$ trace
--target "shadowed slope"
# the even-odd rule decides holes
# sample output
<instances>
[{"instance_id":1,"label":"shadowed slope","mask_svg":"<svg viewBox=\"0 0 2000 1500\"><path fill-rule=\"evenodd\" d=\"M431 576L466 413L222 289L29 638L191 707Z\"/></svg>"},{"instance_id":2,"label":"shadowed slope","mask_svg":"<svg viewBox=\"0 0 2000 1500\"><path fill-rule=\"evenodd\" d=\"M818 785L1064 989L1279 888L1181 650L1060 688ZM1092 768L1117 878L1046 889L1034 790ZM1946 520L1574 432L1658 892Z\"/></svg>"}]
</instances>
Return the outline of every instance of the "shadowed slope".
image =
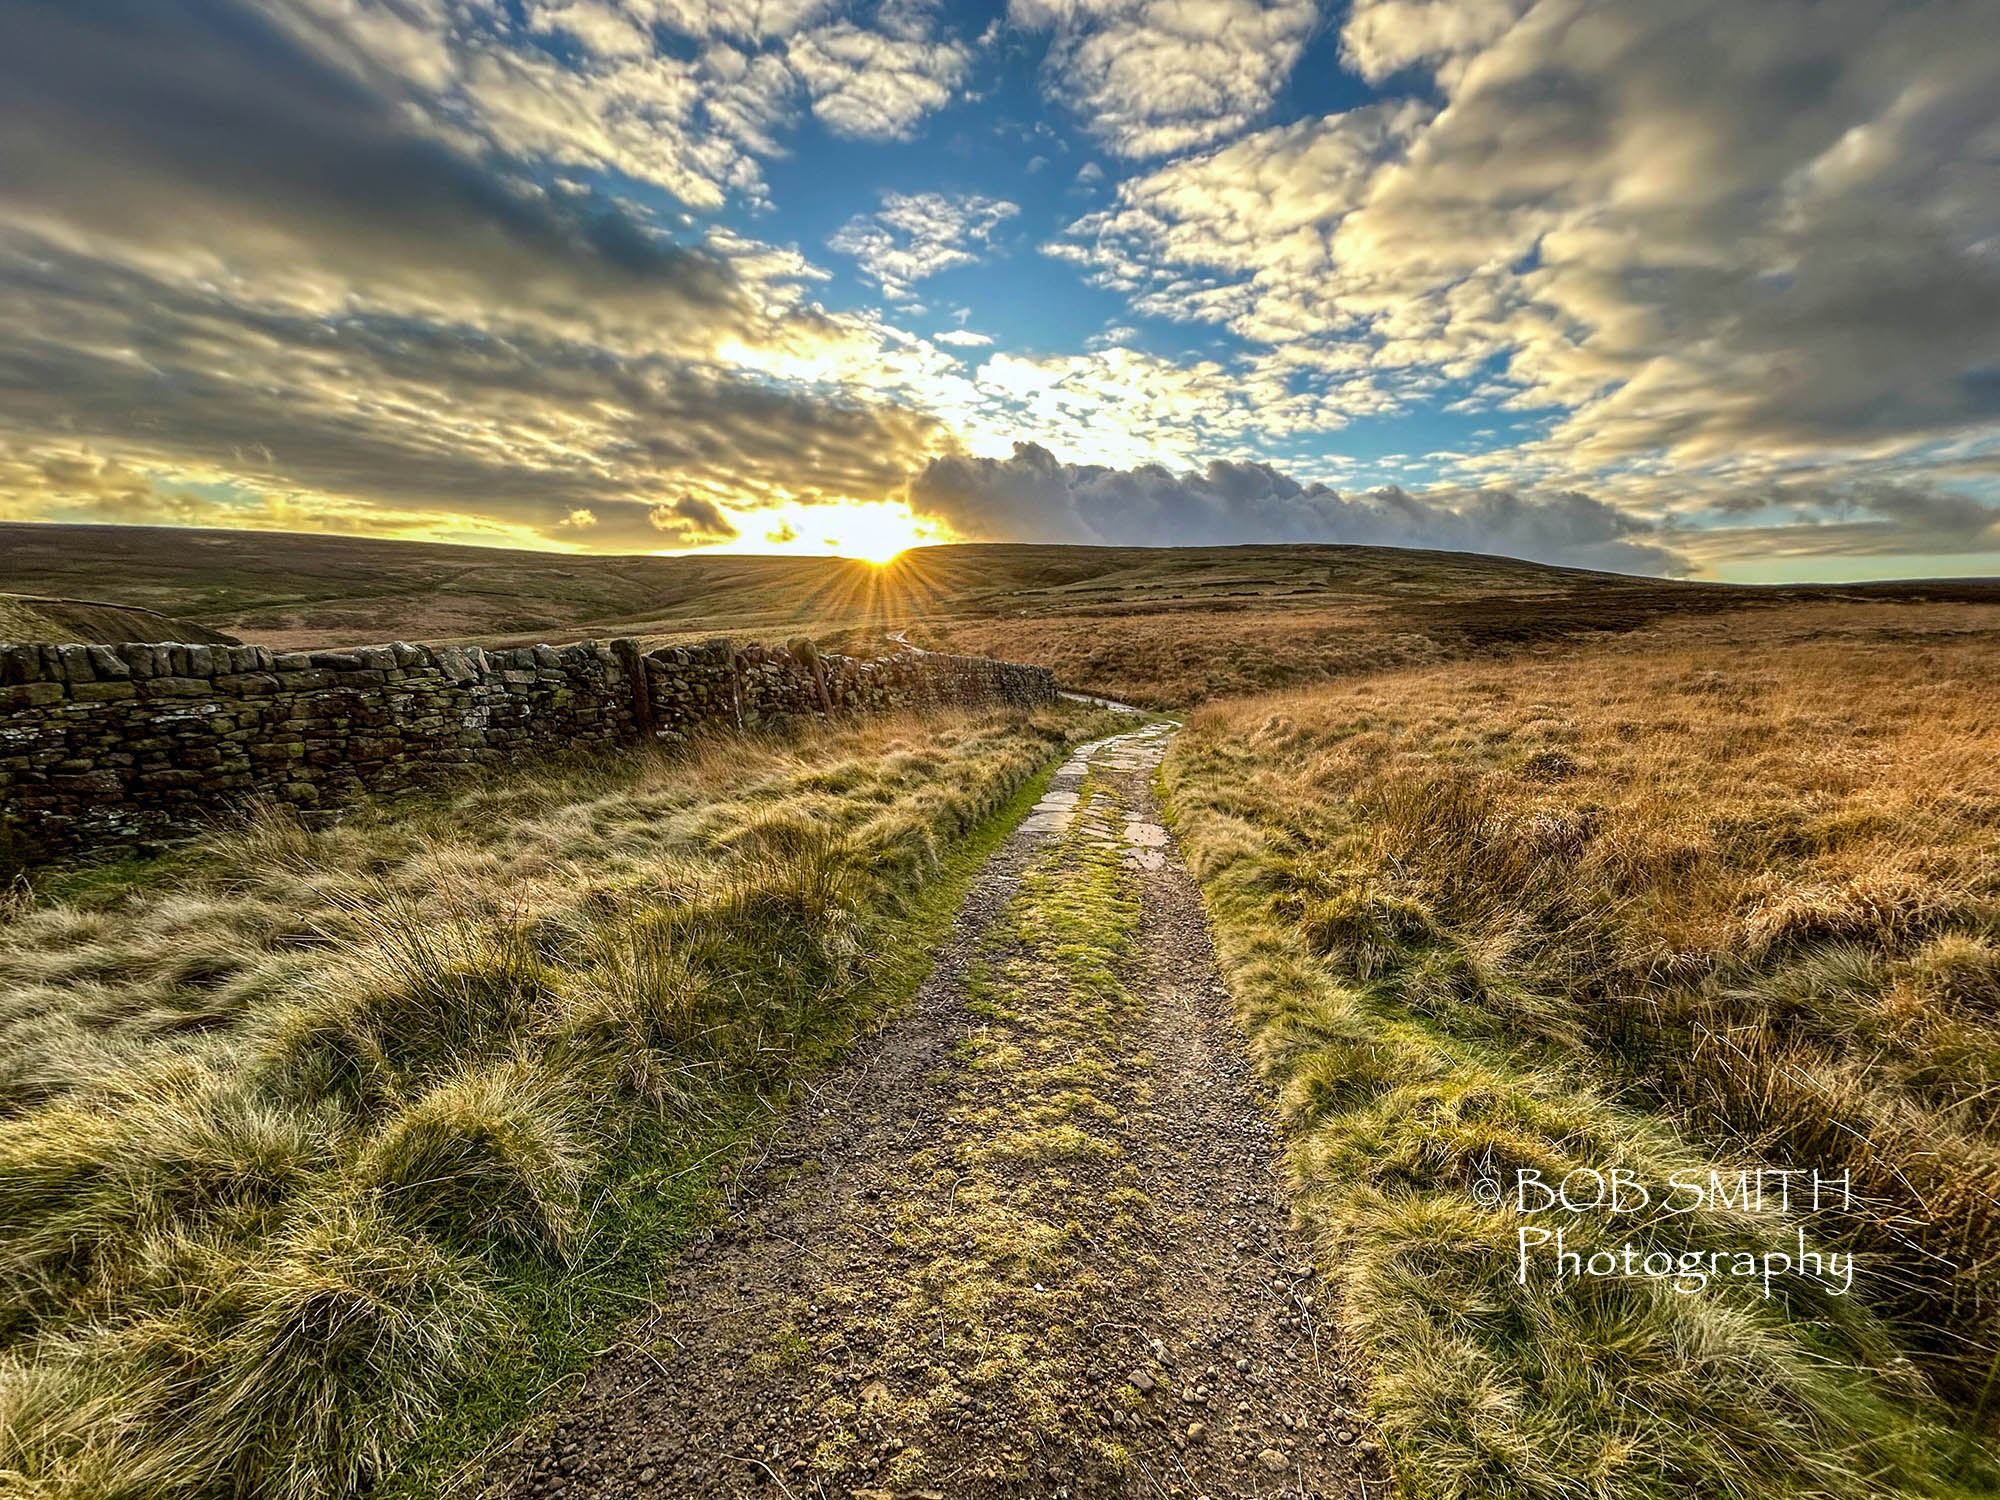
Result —
<instances>
[{"instance_id":1,"label":"shadowed slope","mask_svg":"<svg viewBox=\"0 0 2000 1500\"><path fill-rule=\"evenodd\" d=\"M209 644L238 644L233 637L199 624L144 609L79 600L0 594L0 639L94 643L169 642Z\"/></svg>"}]
</instances>

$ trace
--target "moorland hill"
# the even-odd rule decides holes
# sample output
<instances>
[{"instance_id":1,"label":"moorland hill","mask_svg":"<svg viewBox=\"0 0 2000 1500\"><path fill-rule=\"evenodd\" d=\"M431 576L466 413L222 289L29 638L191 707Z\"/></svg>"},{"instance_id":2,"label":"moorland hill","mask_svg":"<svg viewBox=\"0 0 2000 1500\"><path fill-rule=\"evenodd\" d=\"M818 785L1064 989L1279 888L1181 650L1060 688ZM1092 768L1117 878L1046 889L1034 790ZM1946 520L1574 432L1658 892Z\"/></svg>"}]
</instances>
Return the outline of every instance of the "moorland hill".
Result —
<instances>
[{"instance_id":1,"label":"moorland hill","mask_svg":"<svg viewBox=\"0 0 2000 1500\"><path fill-rule=\"evenodd\" d=\"M1972 580L1765 588L1623 576L1484 555L1331 544L1176 548L957 543L910 550L887 565L833 557L580 555L322 535L162 528L0 525L0 588L87 597L162 612L259 644L288 649L357 645L387 640L512 645L628 635L656 644L720 635L769 639L805 633L864 654L895 630L916 644L1048 664L1070 684L1154 705L1185 704L1370 669L1458 657L1578 635L1631 630L1666 617L1805 601L2000 602L2000 582Z\"/></svg>"}]
</instances>

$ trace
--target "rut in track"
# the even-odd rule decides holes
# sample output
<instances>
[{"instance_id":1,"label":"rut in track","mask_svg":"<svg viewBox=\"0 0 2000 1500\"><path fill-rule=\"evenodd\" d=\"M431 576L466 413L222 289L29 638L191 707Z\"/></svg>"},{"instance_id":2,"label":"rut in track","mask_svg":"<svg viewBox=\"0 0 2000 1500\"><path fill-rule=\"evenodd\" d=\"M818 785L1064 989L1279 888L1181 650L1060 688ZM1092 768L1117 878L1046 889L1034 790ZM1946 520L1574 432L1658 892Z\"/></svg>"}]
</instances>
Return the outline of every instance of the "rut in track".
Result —
<instances>
[{"instance_id":1,"label":"rut in track","mask_svg":"<svg viewBox=\"0 0 2000 1500\"><path fill-rule=\"evenodd\" d=\"M1080 750L978 878L934 971L913 1003L789 1118L760 1162L732 1187L729 1227L694 1247L667 1273L657 1311L601 1362L555 1423L497 1460L485 1489L490 1496L859 1497L1385 1497L1390 1489L1306 1248L1288 1228L1270 1114L1259 1100L1216 968L1199 899L1160 816L1150 780L1173 726L1159 723Z\"/></svg>"}]
</instances>

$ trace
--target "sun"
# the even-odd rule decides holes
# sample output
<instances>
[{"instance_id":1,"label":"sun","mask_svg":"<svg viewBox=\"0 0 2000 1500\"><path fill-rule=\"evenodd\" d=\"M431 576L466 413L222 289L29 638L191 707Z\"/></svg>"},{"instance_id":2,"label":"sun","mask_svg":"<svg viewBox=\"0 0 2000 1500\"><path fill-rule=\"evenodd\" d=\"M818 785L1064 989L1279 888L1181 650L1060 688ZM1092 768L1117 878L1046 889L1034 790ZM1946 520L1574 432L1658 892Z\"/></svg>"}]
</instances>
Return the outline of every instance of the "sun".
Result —
<instances>
[{"instance_id":1,"label":"sun","mask_svg":"<svg viewBox=\"0 0 2000 1500\"><path fill-rule=\"evenodd\" d=\"M884 565L909 548L937 539L937 528L919 521L905 505L897 502L851 502L812 508L805 519L810 523L799 527L802 541L816 537L835 553Z\"/></svg>"},{"instance_id":2,"label":"sun","mask_svg":"<svg viewBox=\"0 0 2000 1500\"><path fill-rule=\"evenodd\" d=\"M741 539L718 550L792 554L830 554L884 565L912 547L951 539L949 532L941 523L920 519L901 501L853 501L818 504L785 503L741 514Z\"/></svg>"}]
</instances>

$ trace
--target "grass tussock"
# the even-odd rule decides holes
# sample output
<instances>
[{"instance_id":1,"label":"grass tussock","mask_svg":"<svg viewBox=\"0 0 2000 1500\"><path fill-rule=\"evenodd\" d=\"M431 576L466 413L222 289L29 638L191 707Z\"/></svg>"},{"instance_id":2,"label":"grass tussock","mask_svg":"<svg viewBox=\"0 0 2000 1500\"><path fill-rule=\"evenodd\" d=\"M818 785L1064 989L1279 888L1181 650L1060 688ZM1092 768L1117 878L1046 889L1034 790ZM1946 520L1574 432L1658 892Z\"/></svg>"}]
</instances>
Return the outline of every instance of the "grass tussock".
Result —
<instances>
[{"instance_id":1,"label":"grass tussock","mask_svg":"<svg viewBox=\"0 0 2000 1500\"><path fill-rule=\"evenodd\" d=\"M389 1119L360 1149L353 1168L357 1186L394 1220L458 1247L479 1251L498 1243L561 1260L573 1241L587 1156L570 1077L531 1061L513 1060L499 1064L477 1065L441 1082Z\"/></svg>"},{"instance_id":2,"label":"grass tussock","mask_svg":"<svg viewBox=\"0 0 2000 1500\"><path fill-rule=\"evenodd\" d=\"M55 1500L118 1496L316 1500L375 1488L444 1422L461 1452L529 1396L602 1340L604 1313L579 1288L639 1244L666 1244L698 1214L704 1159L737 1139L864 1024L883 983L902 972L920 885L1097 716L1067 710L1028 718L939 716L701 748L689 756L552 766L439 801L360 811L321 833L274 818L151 863L60 874L0 917L0 1396L0 1491ZM468 1410L466 1390L503 1392Z\"/></svg>"},{"instance_id":3,"label":"grass tussock","mask_svg":"<svg viewBox=\"0 0 2000 1500\"><path fill-rule=\"evenodd\" d=\"M1431 669L1203 710L1166 764L1171 800L1217 919L1219 948L1261 1061L1282 1092L1298 1189L1376 1372L1372 1401L1411 1492L1427 1496L1872 1496L1989 1492L2000 1306L2000 1029L1993 1003L2000 910L1998 723L1985 708L2000 652L1980 635L1929 645L1788 642L1721 655L1666 639L1550 660ZM1531 1214L1474 1201L1479 1180L1622 1167L1651 1184L1762 1165L1847 1174L1853 1198L1779 1214L1705 1202L1692 1212ZM1550 1276L1546 1259L1519 1274L1522 1227L1563 1228L1568 1249L1756 1257L1785 1246L1858 1255L1853 1287L1838 1294L1794 1275L1768 1300L1755 1280Z\"/></svg>"}]
</instances>

